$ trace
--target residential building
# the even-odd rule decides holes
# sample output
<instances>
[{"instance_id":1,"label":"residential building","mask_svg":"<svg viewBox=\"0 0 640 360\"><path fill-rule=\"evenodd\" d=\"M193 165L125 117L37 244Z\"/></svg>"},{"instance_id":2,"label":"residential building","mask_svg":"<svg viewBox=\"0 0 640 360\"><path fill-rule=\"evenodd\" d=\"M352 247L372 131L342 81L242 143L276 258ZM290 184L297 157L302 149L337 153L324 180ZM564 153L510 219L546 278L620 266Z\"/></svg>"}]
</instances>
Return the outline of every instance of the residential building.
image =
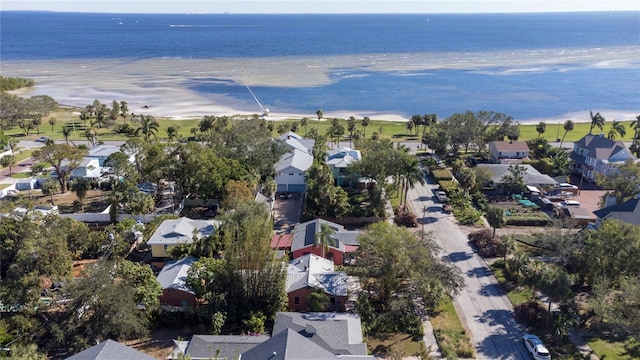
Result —
<instances>
[{"instance_id":1,"label":"residential building","mask_svg":"<svg viewBox=\"0 0 640 360\"><path fill-rule=\"evenodd\" d=\"M213 234L220 225L220 221L214 220L195 220L185 217L173 220L164 220L146 243L150 246L153 258L158 259L166 259L170 257L169 253L172 248L179 244L192 244L193 240L194 232L197 237L205 237Z\"/></svg>"},{"instance_id":2,"label":"residential building","mask_svg":"<svg viewBox=\"0 0 640 360\"><path fill-rule=\"evenodd\" d=\"M333 354L338 355L367 355L367 347L362 335L362 328L360 316L355 313L341 313L321 312L309 313L287 312L281 312L276 314L272 335L274 336L288 329L292 330L303 336Z\"/></svg>"},{"instance_id":3,"label":"residential building","mask_svg":"<svg viewBox=\"0 0 640 360\"><path fill-rule=\"evenodd\" d=\"M188 358L192 360L229 359L239 359L240 355L250 350L260 344L268 340L270 336L262 335L193 335L190 341L182 341L174 340L174 352L167 358L172 359L181 359Z\"/></svg>"},{"instance_id":4,"label":"residential building","mask_svg":"<svg viewBox=\"0 0 640 360\"><path fill-rule=\"evenodd\" d=\"M594 182L596 178L597 173L608 175L613 171L617 171L616 166L623 164L626 160L631 159L637 160L627 148L623 142L619 140L615 141L609 139L602 134L596 135L588 134L576 142L570 156L575 163L574 172L582 176L589 181Z\"/></svg>"},{"instance_id":5,"label":"residential building","mask_svg":"<svg viewBox=\"0 0 640 360\"><path fill-rule=\"evenodd\" d=\"M144 353L131 348L112 340L108 339L94 346L65 359L68 360L143 360L154 360L155 358Z\"/></svg>"},{"instance_id":6,"label":"residential building","mask_svg":"<svg viewBox=\"0 0 640 360\"><path fill-rule=\"evenodd\" d=\"M313 162L312 150L315 143L314 139L305 139L299 135L293 132L289 132L280 136L278 139L282 141L289 146L290 151L283 155L275 165L275 173L276 171L275 181L277 185L277 192L302 192L306 191L306 172L311 166Z\"/></svg>"},{"instance_id":7,"label":"residential building","mask_svg":"<svg viewBox=\"0 0 640 360\"><path fill-rule=\"evenodd\" d=\"M622 203L610 206L594 211L595 214L599 223L606 219L612 219L640 227L640 198L634 198Z\"/></svg>"},{"instance_id":8,"label":"residential building","mask_svg":"<svg viewBox=\"0 0 640 360\"><path fill-rule=\"evenodd\" d=\"M489 153L492 160L496 163L501 163L505 160L511 160L507 163L514 163L512 160L520 160L515 163L521 163L523 159L527 159L530 154L530 150L525 142L521 141L492 141L488 143Z\"/></svg>"},{"instance_id":9,"label":"residential building","mask_svg":"<svg viewBox=\"0 0 640 360\"><path fill-rule=\"evenodd\" d=\"M162 288L162 294L160 298L160 304L164 305L185 307L190 306L195 306L197 301L194 292L186 286L186 281L189 269L198 260L194 257L189 256L185 258L177 260L173 260L166 263L158 275L157 280L160 284Z\"/></svg>"},{"instance_id":10,"label":"residential building","mask_svg":"<svg viewBox=\"0 0 640 360\"><path fill-rule=\"evenodd\" d=\"M518 166L526 169L523 175L523 179L526 186L530 186L538 188L554 187L558 185L557 181L545 174L541 173L530 165L526 164L522 165L496 164L478 164L477 169L485 169L491 175L491 182L498 192L504 191L503 185L504 183L503 176L510 174L509 167L512 166ZM521 190L525 192L525 189Z\"/></svg>"},{"instance_id":11,"label":"residential building","mask_svg":"<svg viewBox=\"0 0 640 360\"><path fill-rule=\"evenodd\" d=\"M308 254L301 257L294 259L289 262L287 270L286 289L288 296L288 309L291 311L308 311L307 300L312 293L317 289L321 289L329 298L329 304L326 310L344 312L348 294L347 288L348 278L345 272L335 271L334 264L331 260L323 258L313 254Z\"/></svg>"},{"instance_id":12,"label":"residential building","mask_svg":"<svg viewBox=\"0 0 640 360\"><path fill-rule=\"evenodd\" d=\"M111 145L99 145L90 149L88 154L85 158L97 159L100 167L105 167L105 162L110 155L117 152L121 152L121 148L117 146ZM130 162L134 163L135 157L131 155L127 154Z\"/></svg>"},{"instance_id":13,"label":"residential building","mask_svg":"<svg viewBox=\"0 0 640 360\"><path fill-rule=\"evenodd\" d=\"M327 150L326 164L331 168L336 185L352 187L356 185L358 176L349 172L348 167L361 159L361 151L345 147L338 149Z\"/></svg>"},{"instance_id":14,"label":"residential building","mask_svg":"<svg viewBox=\"0 0 640 360\"><path fill-rule=\"evenodd\" d=\"M359 231L346 230L343 226L323 219L315 219L310 221L296 225L292 233L293 237L291 249L292 253L292 258L295 259L307 254L314 254L331 260L337 265L342 265L352 260L352 256L359 246ZM318 242L317 235L321 230L323 224L329 226L333 232L330 238L330 242L327 249L323 249Z\"/></svg>"},{"instance_id":15,"label":"residential building","mask_svg":"<svg viewBox=\"0 0 640 360\"><path fill-rule=\"evenodd\" d=\"M77 168L76 168L71 171L70 178L80 178L95 179L99 178L102 174L102 168L99 164L98 159L84 158L79 164Z\"/></svg>"}]
</instances>

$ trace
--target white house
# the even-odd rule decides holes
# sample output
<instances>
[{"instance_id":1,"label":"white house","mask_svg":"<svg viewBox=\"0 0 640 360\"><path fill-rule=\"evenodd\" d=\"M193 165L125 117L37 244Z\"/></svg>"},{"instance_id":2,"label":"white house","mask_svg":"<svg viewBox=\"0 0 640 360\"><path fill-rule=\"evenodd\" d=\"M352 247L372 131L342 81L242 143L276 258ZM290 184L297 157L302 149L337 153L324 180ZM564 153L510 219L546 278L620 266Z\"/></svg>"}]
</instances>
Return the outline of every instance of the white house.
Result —
<instances>
[{"instance_id":1,"label":"white house","mask_svg":"<svg viewBox=\"0 0 640 360\"><path fill-rule=\"evenodd\" d=\"M347 168L352 164L362 159L361 153L359 150L355 150L344 146L343 148L330 150L327 151L326 163L331 169L337 186L353 186L357 178L357 176L349 174Z\"/></svg>"},{"instance_id":2,"label":"white house","mask_svg":"<svg viewBox=\"0 0 640 360\"><path fill-rule=\"evenodd\" d=\"M194 231L197 237L205 237L213 234L220 225L220 221L214 220L195 220L185 217L173 220L165 220L156 230L146 243L151 247L152 258L169 258L169 253L171 248L179 244L189 244L193 243Z\"/></svg>"},{"instance_id":3,"label":"white house","mask_svg":"<svg viewBox=\"0 0 640 360\"><path fill-rule=\"evenodd\" d=\"M94 158L85 158L80 162L79 166L71 171L71 178L99 178L102 174L102 168L99 163L99 160Z\"/></svg>"},{"instance_id":4,"label":"white house","mask_svg":"<svg viewBox=\"0 0 640 360\"><path fill-rule=\"evenodd\" d=\"M293 132L281 135L278 139L282 140L290 147L290 151L282 156L275 165L276 176L275 181L277 185L277 192L302 192L306 191L306 172L311 166L313 162L312 150L315 143L314 139L305 139Z\"/></svg>"},{"instance_id":5,"label":"white house","mask_svg":"<svg viewBox=\"0 0 640 360\"><path fill-rule=\"evenodd\" d=\"M86 157L87 158L97 159L100 167L102 167L107 159L110 155L117 152L121 152L120 147L112 145L99 145L91 149ZM131 155L127 154L131 163L135 162L135 157Z\"/></svg>"}]
</instances>

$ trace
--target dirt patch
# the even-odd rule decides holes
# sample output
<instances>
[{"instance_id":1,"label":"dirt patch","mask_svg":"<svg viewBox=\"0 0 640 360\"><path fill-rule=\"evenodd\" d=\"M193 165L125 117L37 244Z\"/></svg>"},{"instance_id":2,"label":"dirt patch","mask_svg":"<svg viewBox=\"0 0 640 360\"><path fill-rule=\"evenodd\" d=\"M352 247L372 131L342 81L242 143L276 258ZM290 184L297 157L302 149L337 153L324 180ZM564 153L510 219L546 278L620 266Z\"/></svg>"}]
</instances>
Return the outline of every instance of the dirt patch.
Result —
<instances>
[{"instance_id":1,"label":"dirt patch","mask_svg":"<svg viewBox=\"0 0 640 360\"><path fill-rule=\"evenodd\" d=\"M111 192L99 190L89 190L86 195L84 202L84 213L99 213L105 210L109 204L108 198L110 193ZM58 208L59 213L74 213L73 204L78 198L76 194L70 190L65 193L61 193L53 195L53 202ZM21 191L19 197L33 200L35 205L51 205L51 196L42 194L42 190Z\"/></svg>"},{"instance_id":2,"label":"dirt patch","mask_svg":"<svg viewBox=\"0 0 640 360\"><path fill-rule=\"evenodd\" d=\"M173 350L174 346L173 340L189 340L193 334L189 331L183 329L169 328L159 328L154 330L149 338L127 342L125 344L137 350L145 353L157 359L165 359L170 355Z\"/></svg>"}]
</instances>

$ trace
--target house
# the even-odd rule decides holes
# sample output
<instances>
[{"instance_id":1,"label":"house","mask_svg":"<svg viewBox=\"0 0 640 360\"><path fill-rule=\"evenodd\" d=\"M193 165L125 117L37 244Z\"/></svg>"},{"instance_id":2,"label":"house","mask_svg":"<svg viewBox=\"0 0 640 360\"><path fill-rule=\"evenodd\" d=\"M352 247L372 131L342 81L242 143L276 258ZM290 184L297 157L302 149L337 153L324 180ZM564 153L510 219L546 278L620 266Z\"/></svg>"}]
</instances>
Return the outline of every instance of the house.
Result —
<instances>
[{"instance_id":1,"label":"house","mask_svg":"<svg viewBox=\"0 0 640 360\"><path fill-rule=\"evenodd\" d=\"M173 220L165 220L156 230L146 243L150 246L153 258L160 259L165 259L170 257L169 253L171 248L179 244L189 244L193 243L194 230L197 237L205 237L213 234L220 225L220 221L214 220L195 220L185 217Z\"/></svg>"},{"instance_id":2,"label":"house","mask_svg":"<svg viewBox=\"0 0 640 360\"><path fill-rule=\"evenodd\" d=\"M325 259L313 254L308 254L290 261L287 269L286 290L288 297L288 309L292 311L309 311L306 302L310 295L317 289L321 289L329 298L328 310L344 312L348 294L347 287L348 278L345 272L335 271L334 264L331 260Z\"/></svg>"},{"instance_id":3,"label":"house","mask_svg":"<svg viewBox=\"0 0 640 360\"><path fill-rule=\"evenodd\" d=\"M193 291L186 286L186 281L188 272L191 267L198 259L190 256L179 260L173 260L166 263L158 275L157 280L160 284L162 288L162 294L160 298L160 305L178 306L183 307L196 305L196 297Z\"/></svg>"},{"instance_id":4,"label":"house","mask_svg":"<svg viewBox=\"0 0 640 360\"><path fill-rule=\"evenodd\" d=\"M309 313L287 312L280 312L276 314L272 335L275 337L282 332L289 329L299 334L333 354L337 355L352 356L366 356L368 352L366 344L363 339L362 332L362 326L360 316L355 313L341 313L321 312Z\"/></svg>"},{"instance_id":5,"label":"house","mask_svg":"<svg viewBox=\"0 0 640 360\"><path fill-rule=\"evenodd\" d=\"M574 172L579 174L588 180L594 182L596 178L596 173L607 175L613 171L617 171L616 166L622 164L628 159L632 159L637 160L621 140L616 141L608 139L602 134L597 135L589 134L575 142L570 157L575 163Z\"/></svg>"},{"instance_id":6,"label":"house","mask_svg":"<svg viewBox=\"0 0 640 360\"><path fill-rule=\"evenodd\" d=\"M98 344L72 356L65 359L68 360L125 360L123 359L132 360L154 360L155 358L146 354L131 348L112 340L108 339Z\"/></svg>"},{"instance_id":7,"label":"house","mask_svg":"<svg viewBox=\"0 0 640 360\"><path fill-rule=\"evenodd\" d=\"M543 188L557 186L558 182L546 174L542 174L530 165L526 164L524 165L516 165L525 169L523 176L524 181L526 186L530 186L538 188ZM505 164L478 164L477 169L485 169L491 175L491 183L497 188L498 192L504 191L503 184L503 176L510 174L509 167L513 165Z\"/></svg>"},{"instance_id":8,"label":"house","mask_svg":"<svg viewBox=\"0 0 640 360\"><path fill-rule=\"evenodd\" d=\"M339 186L347 186L351 187L357 184L358 175L350 174L347 168L352 164L361 159L361 152L347 147L344 147L339 149L327 150L326 163L332 171L335 180L335 184Z\"/></svg>"},{"instance_id":9,"label":"house","mask_svg":"<svg viewBox=\"0 0 640 360\"><path fill-rule=\"evenodd\" d=\"M91 149L90 149L88 154L85 158L97 159L100 167L105 167L105 162L110 155L117 152L121 152L120 147L112 145L99 145ZM131 163L135 163L135 157L131 155L127 154Z\"/></svg>"},{"instance_id":10,"label":"house","mask_svg":"<svg viewBox=\"0 0 640 360\"><path fill-rule=\"evenodd\" d=\"M599 223L606 219L612 219L634 225L640 226L640 198L634 198L622 203L610 206L594 211L594 213L597 217L598 224Z\"/></svg>"},{"instance_id":11,"label":"house","mask_svg":"<svg viewBox=\"0 0 640 360\"><path fill-rule=\"evenodd\" d=\"M24 178L26 179L21 179L16 182L15 185L15 189L19 191L30 190L36 189L37 187L37 182L38 180L34 178Z\"/></svg>"},{"instance_id":12,"label":"house","mask_svg":"<svg viewBox=\"0 0 640 360\"><path fill-rule=\"evenodd\" d=\"M573 226L580 227L586 227L590 223L596 222L596 216L591 212L587 209L578 207L572 207L568 206L561 209L561 216L570 219Z\"/></svg>"},{"instance_id":13,"label":"house","mask_svg":"<svg viewBox=\"0 0 640 360\"><path fill-rule=\"evenodd\" d=\"M302 192L306 191L306 172L313 163L312 151L315 143L314 139L305 139L301 136L291 131L278 137L278 139L284 142L291 150L283 155L275 165L275 173L276 171L275 181L277 185L277 192Z\"/></svg>"},{"instance_id":14,"label":"house","mask_svg":"<svg viewBox=\"0 0 640 360\"><path fill-rule=\"evenodd\" d=\"M228 359L239 359L240 355L250 350L260 344L268 340L270 336L261 335L193 335L189 341L182 341L174 340L174 352L167 358L172 359L183 359L188 358L193 360Z\"/></svg>"},{"instance_id":15,"label":"house","mask_svg":"<svg viewBox=\"0 0 640 360\"><path fill-rule=\"evenodd\" d=\"M79 163L78 167L72 170L70 176L72 178L91 178L95 179L99 178L102 174L102 168L99 164L98 159L86 158L86 157Z\"/></svg>"},{"instance_id":16,"label":"house","mask_svg":"<svg viewBox=\"0 0 640 360\"><path fill-rule=\"evenodd\" d=\"M292 258L295 259L307 254L313 254L330 259L337 265L342 265L351 260L350 256L356 251L359 245L358 237L360 232L345 230L343 226L321 219L315 219L310 221L296 225L292 233L293 237L291 248L292 254ZM322 224L326 224L334 231L330 237L332 242L328 245L328 249L323 249L316 240L316 236L321 230Z\"/></svg>"},{"instance_id":17,"label":"house","mask_svg":"<svg viewBox=\"0 0 640 360\"><path fill-rule=\"evenodd\" d=\"M502 161L507 159L511 160L516 159L521 160L517 163L521 163L523 159L527 159L530 154L530 150L526 142L520 141L492 141L488 143L489 153L493 162L498 163L502 163ZM513 163L512 161L508 161L509 163Z\"/></svg>"}]
</instances>

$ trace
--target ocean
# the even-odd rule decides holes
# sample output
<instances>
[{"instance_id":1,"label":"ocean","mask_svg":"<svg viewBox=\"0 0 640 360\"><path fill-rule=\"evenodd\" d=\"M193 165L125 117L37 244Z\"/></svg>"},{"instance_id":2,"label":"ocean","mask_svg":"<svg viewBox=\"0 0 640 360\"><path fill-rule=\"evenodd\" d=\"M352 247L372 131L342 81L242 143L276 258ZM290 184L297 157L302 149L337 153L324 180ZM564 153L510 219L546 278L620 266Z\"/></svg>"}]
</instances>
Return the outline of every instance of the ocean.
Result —
<instances>
[{"instance_id":1,"label":"ocean","mask_svg":"<svg viewBox=\"0 0 640 360\"><path fill-rule=\"evenodd\" d=\"M502 14L264 15L216 14L109 14L0 11L0 70L3 76L33 77L39 85L31 94L49 94L61 103L82 106L97 98L104 101L125 100L133 104L153 103L159 112L168 102L175 113L200 113L222 108L227 111L252 112L258 108L247 87L274 113L314 116L318 108L329 114L380 117L391 115L407 118L414 114L436 113L442 119L456 112L487 110L505 113L522 122L539 121L588 120L588 110L599 111L608 119L631 119L640 113L640 12Z\"/></svg>"}]
</instances>

